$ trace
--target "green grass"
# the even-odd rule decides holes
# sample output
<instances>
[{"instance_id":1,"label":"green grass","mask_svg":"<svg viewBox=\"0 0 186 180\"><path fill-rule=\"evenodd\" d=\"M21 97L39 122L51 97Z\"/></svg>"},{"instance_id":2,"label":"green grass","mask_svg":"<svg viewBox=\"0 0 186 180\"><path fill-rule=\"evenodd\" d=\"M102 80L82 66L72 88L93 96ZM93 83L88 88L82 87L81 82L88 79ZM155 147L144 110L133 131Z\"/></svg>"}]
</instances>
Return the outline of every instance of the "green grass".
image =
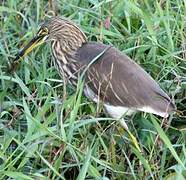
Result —
<instances>
[{"instance_id":1,"label":"green grass","mask_svg":"<svg viewBox=\"0 0 186 180\"><path fill-rule=\"evenodd\" d=\"M48 16L53 13L48 1L44 0L31 1L13 0L1 0L0 5L0 114L0 179L96 179L182 179L186 178L186 99L186 34L185 29L186 1L180 0L146 0L142 1L132 0L96 1L90 0L85 1L77 0L56 0L55 12L71 19L77 23L87 35L89 40L102 41L107 44L111 44L127 54L143 67L175 101L177 108L183 113L171 115L166 123L162 118L150 114L138 113L127 119L130 130L137 138L143 152L139 153L131 143L126 132L123 132L119 124L109 117L93 103L82 96L82 82L75 92L70 86L66 88L54 67L51 56L50 45L44 45L26 56L15 74L10 74L8 67L18 51L37 31L40 23ZM111 19L109 30L104 27L105 21L109 16Z\"/></svg>"}]
</instances>

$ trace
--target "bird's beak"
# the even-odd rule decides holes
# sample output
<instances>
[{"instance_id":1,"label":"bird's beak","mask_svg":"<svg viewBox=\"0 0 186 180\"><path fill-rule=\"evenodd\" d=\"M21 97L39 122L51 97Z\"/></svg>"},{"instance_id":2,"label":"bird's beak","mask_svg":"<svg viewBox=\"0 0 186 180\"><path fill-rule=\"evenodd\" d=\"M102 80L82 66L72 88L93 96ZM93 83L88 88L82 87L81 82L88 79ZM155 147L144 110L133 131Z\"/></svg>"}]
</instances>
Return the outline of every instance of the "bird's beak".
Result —
<instances>
[{"instance_id":1,"label":"bird's beak","mask_svg":"<svg viewBox=\"0 0 186 180\"><path fill-rule=\"evenodd\" d=\"M14 58L14 62L16 62L26 55L30 52L36 47L40 45L45 42L46 38L46 35L36 35L21 51L17 54L15 60Z\"/></svg>"}]
</instances>

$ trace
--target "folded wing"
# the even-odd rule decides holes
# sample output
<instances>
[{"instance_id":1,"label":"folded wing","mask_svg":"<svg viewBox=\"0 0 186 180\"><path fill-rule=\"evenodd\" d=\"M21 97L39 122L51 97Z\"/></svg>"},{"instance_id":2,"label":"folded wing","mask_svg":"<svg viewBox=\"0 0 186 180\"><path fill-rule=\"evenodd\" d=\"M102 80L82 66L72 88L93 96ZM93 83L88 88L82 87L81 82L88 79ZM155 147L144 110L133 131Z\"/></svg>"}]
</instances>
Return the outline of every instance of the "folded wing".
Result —
<instances>
[{"instance_id":1,"label":"folded wing","mask_svg":"<svg viewBox=\"0 0 186 180\"><path fill-rule=\"evenodd\" d=\"M168 96L151 77L148 73L147 73L137 64L127 56L116 49L100 43L89 42L83 45L76 53L73 58L83 65L88 66L93 59L95 61L91 64L86 73L86 84L91 90L97 96L106 103L114 106L118 106L131 108L152 113L163 116L173 111L175 107ZM95 56L96 57L103 52L105 51L99 58L95 60Z\"/></svg>"}]
</instances>

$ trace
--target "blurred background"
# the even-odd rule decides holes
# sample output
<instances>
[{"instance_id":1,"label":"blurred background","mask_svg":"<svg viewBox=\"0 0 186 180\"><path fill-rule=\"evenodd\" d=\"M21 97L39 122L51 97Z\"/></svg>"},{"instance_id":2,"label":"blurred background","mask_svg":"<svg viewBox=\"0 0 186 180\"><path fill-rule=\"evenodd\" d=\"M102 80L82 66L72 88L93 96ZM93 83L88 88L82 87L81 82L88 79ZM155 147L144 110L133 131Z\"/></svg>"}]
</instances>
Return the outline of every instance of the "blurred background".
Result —
<instances>
[{"instance_id":1,"label":"blurred background","mask_svg":"<svg viewBox=\"0 0 186 180\"><path fill-rule=\"evenodd\" d=\"M142 1L136 0L56 0L0 0L0 133L0 179L123 179L186 179L186 149L185 145L186 133L186 24L186 1L180 0L146 0ZM104 111L96 107L96 105L68 86L66 92L62 80L54 67L51 55L50 44L45 44L31 52L20 64L15 73L10 72L9 67L18 52L35 34L39 28L40 24L51 17L57 15L62 16L73 20L85 33L90 41L98 41L114 46L129 56L140 65L153 77L175 102L178 112L165 120L150 114L138 113L126 119L130 129L138 140L143 153L140 153L134 148L129 139L118 123L108 118Z\"/></svg>"}]
</instances>

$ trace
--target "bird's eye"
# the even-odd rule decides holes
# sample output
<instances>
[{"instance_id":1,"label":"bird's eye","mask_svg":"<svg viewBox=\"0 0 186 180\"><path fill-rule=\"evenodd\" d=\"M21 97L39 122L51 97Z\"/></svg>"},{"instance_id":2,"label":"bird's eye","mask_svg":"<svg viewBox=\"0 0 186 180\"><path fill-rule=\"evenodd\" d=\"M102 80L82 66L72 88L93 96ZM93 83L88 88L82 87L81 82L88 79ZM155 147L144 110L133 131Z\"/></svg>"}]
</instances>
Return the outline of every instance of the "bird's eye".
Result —
<instances>
[{"instance_id":1,"label":"bird's eye","mask_svg":"<svg viewBox=\"0 0 186 180\"><path fill-rule=\"evenodd\" d=\"M44 27L46 28L43 28L43 32L44 34L48 34L48 28Z\"/></svg>"},{"instance_id":2,"label":"bird's eye","mask_svg":"<svg viewBox=\"0 0 186 180\"><path fill-rule=\"evenodd\" d=\"M47 35L48 33L48 28L44 27L45 28L41 28L38 32L38 35Z\"/></svg>"}]
</instances>

